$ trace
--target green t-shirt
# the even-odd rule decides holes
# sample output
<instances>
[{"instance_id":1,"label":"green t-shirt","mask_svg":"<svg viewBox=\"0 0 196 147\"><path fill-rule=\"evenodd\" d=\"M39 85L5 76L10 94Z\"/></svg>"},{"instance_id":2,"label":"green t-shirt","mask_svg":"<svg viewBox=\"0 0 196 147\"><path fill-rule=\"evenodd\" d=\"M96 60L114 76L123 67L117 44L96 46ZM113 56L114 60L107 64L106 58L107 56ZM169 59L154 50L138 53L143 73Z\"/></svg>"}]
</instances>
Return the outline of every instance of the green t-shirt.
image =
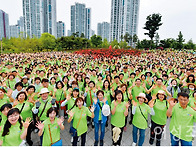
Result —
<instances>
[{"instance_id":1,"label":"green t-shirt","mask_svg":"<svg viewBox=\"0 0 196 147\"><path fill-rule=\"evenodd\" d=\"M16 80L14 78L12 81L8 79L7 81L6 79L6 86L12 89L13 91L15 88Z\"/></svg>"},{"instance_id":2,"label":"green t-shirt","mask_svg":"<svg viewBox=\"0 0 196 147\"><path fill-rule=\"evenodd\" d=\"M104 97L107 98L108 104L110 107L111 105L111 97L112 91L110 90L105 91L107 90L103 90L104 92Z\"/></svg>"},{"instance_id":3,"label":"green t-shirt","mask_svg":"<svg viewBox=\"0 0 196 147\"><path fill-rule=\"evenodd\" d=\"M166 100L161 101L158 99L156 99L154 103L154 107L153 108L155 112L155 113L156 114L151 116L152 121L156 123L157 124L161 125L165 125L167 120L167 117L166 113L168 108L169 107L167 102L166 101Z\"/></svg>"},{"instance_id":4,"label":"green t-shirt","mask_svg":"<svg viewBox=\"0 0 196 147\"><path fill-rule=\"evenodd\" d=\"M10 100L7 95L4 94L4 95L3 99L0 99L0 109L4 104L9 103L10 103ZM1 113L0 112L0 114L1 114Z\"/></svg>"},{"instance_id":5,"label":"green t-shirt","mask_svg":"<svg viewBox=\"0 0 196 147\"><path fill-rule=\"evenodd\" d=\"M56 117L53 124L51 122L49 118L46 119L43 123L44 123L43 134L43 141L42 146L50 146L51 144L51 142L49 130L49 126L50 126L50 130L52 139L52 143L54 143L58 141L59 139L60 141L60 127L57 122L58 119L60 119Z\"/></svg>"},{"instance_id":6,"label":"green t-shirt","mask_svg":"<svg viewBox=\"0 0 196 147\"><path fill-rule=\"evenodd\" d=\"M38 117L40 117L40 120L43 121L47 119L47 115L46 117L48 109L52 107L51 100L52 102L52 97L49 96L47 100L46 99L47 102L46 107L41 117L40 116L41 113L44 107L45 103L40 97L40 102L41 104L39 108ZM32 110L33 110L37 107L35 105Z\"/></svg>"},{"instance_id":7,"label":"green t-shirt","mask_svg":"<svg viewBox=\"0 0 196 147\"><path fill-rule=\"evenodd\" d=\"M64 93L63 89L57 89L55 96L56 96L56 101L64 100Z\"/></svg>"},{"instance_id":8,"label":"green t-shirt","mask_svg":"<svg viewBox=\"0 0 196 147\"><path fill-rule=\"evenodd\" d=\"M169 129L171 133L172 134L180 139L187 141L192 141L193 126L193 122L195 122L196 117L196 113L191 107L187 106L187 108L183 109L178 102L173 108L172 111L172 115L170 123Z\"/></svg>"},{"instance_id":9,"label":"green t-shirt","mask_svg":"<svg viewBox=\"0 0 196 147\"><path fill-rule=\"evenodd\" d=\"M76 99L72 98L68 100L66 104L67 104L68 108L69 111L73 106L75 104L75 100Z\"/></svg>"},{"instance_id":10,"label":"green t-shirt","mask_svg":"<svg viewBox=\"0 0 196 147\"><path fill-rule=\"evenodd\" d=\"M148 119L148 113L152 112L151 111L150 108L147 104L143 103L141 106L139 103L139 101L137 104L135 113L133 117L133 125L140 129L145 129L149 126L147 126L147 122L146 119ZM140 112L139 105L141 109L141 110ZM141 113L142 110L143 115ZM145 118L143 117L144 114Z\"/></svg>"},{"instance_id":11,"label":"green t-shirt","mask_svg":"<svg viewBox=\"0 0 196 147\"><path fill-rule=\"evenodd\" d=\"M157 86L156 88L152 89L151 94L152 96L158 93L159 90L163 90L164 89L160 88Z\"/></svg>"},{"instance_id":12,"label":"green t-shirt","mask_svg":"<svg viewBox=\"0 0 196 147\"><path fill-rule=\"evenodd\" d=\"M6 121L7 121L7 116L6 116L3 114L1 114L2 121L1 119L0 125L2 128L0 129L3 129L4 126Z\"/></svg>"},{"instance_id":13,"label":"green t-shirt","mask_svg":"<svg viewBox=\"0 0 196 147\"><path fill-rule=\"evenodd\" d=\"M79 136L85 133L86 131L87 133L87 116L89 116L89 118L92 114L88 108L84 106L83 105L81 109L77 108L79 107L74 107L72 110L73 114L74 112L73 119L73 126L77 131L77 136ZM80 118L80 116L81 117L81 121ZM78 121L80 120L80 122ZM79 125L78 123L79 122Z\"/></svg>"},{"instance_id":14,"label":"green t-shirt","mask_svg":"<svg viewBox=\"0 0 196 147\"><path fill-rule=\"evenodd\" d=\"M93 91L94 90L89 90L87 93L86 101L86 105L88 108L91 104L91 100L93 104L94 93L95 94Z\"/></svg>"},{"instance_id":15,"label":"green t-shirt","mask_svg":"<svg viewBox=\"0 0 196 147\"><path fill-rule=\"evenodd\" d=\"M21 114L20 114L25 122L26 118L30 117L33 118L32 113L33 104L27 101L26 101L23 103L19 103L14 107L17 108L21 111L21 108L22 110ZM23 105L24 104L23 110L22 107Z\"/></svg>"},{"instance_id":16,"label":"green t-shirt","mask_svg":"<svg viewBox=\"0 0 196 147\"><path fill-rule=\"evenodd\" d=\"M21 131L20 127L20 123L18 122L17 121L16 125L11 125L11 127L9 129L9 134L5 136L0 135L2 136L0 136L0 140L3 141L2 147L3 146L18 146L22 143L22 139L20 137L22 134L24 129L23 127ZM3 130L2 128L1 133L2 135Z\"/></svg>"},{"instance_id":17,"label":"green t-shirt","mask_svg":"<svg viewBox=\"0 0 196 147\"><path fill-rule=\"evenodd\" d=\"M138 96L140 92L141 93L145 93L145 89L141 86L140 87L136 86L132 88L132 93L131 91L133 98L134 101L139 101L137 100L136 100L136 96Z\"/></svg>"},{"instance_id":18,"label":"green t-shirt","mask_svg":"<svg viewBox=\"0 0 196 147\"><path fill-rule=\"evenodd\" d=\"M126 102L125 101L120 103L120 105L117 100L116 103L118 103L117 107L116 105L116 110L114 115L111 115L111 123L113 126L120 127L120 128L124 127L125 123L125 117L124 113L126 109L126 105L125 107ZM112 101L111 108L112 111L114 107L114 101Z\"/></svg>"}]
</instances>

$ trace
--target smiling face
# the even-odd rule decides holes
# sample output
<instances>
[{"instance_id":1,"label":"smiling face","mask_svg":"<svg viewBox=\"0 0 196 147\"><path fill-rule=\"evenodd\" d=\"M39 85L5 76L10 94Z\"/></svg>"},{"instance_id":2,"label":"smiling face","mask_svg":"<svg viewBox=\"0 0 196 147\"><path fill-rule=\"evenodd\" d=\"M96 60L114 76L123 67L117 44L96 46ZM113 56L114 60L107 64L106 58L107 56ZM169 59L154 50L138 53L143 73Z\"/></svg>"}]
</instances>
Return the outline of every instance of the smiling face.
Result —
<instances>
[{"instance_id":1,"label":"smiling face","mask_svg":"<svg viewBox=\"0 0 196 147\"><path fill-rule=\"evenodd\" d=\"M179 104L180 102L181 107L186 107L189 101L190 100L186 97L180 96L178 98Z\"/></svg>"},{"instance_id":2,"label":"smiling face","mask_svg":"<svg viewBox=\"0 0 196 147\"><path fill-rule=\"evenodd\" d=\"M83 101L82 100L78 100L78 102L76 103L79 109L80 108L83 106Z\"/></svg>"},{"instance_id":3,"label":"smiling face","mask_svg":"<svg viewBox=\"0 0 196 147\"><path fill-rule=\"evenodd\" d=\"M118 101L122 101L122 94L120 93L116 95L117 102Z\"/></svg>"},{"instance_id":4,"label":"smiling face","mask_svg":"<svg viewBox=\"0 0 196 147\"><path fill-rule=\"evenodd\" d=\"M43 100L47 100L49 93L45 93L41 94L42 101Z\"/></svg>"},{"instance_id":5,"label":"smiling face","mask_svg":"<svg viewBox=\"0 0 196 147\"><path fill-rule=\"evenodd\" d=\"M57 85L57 86L60 90L62 88L62 84L59 82Z\"/></svg>"},{"instance_id":6,"label":"smiling face","mask_svg":"<svg viewBox=\"0 0 196 147\"><path fill-rule=\"evenodd\" d=\"M162 101L164 100L165 96L164 94L159 93L158 96L159 100Z\"/></svg>"},{"instance_id":7,"label":"smiling face","mask_svg":"<svg viewBox=\"0 0 196 147\"><path fill-rule=\"evenodd\" d=\"M12 126L13 125L16 124L18 120L20 115L18 115L20 114L16 112L14 113L13 114L8 116L8 120Z\"/></svg>"},{"instance_id":8,"label":"smiling face","mask_svg":"<svg viewBox=\"0 0 196 147\"><path fill-rule=\"evenodd\" d=\"M144 103L144 98L140 97L138 97L138 100L140 104Z\"/></svg>"},{"instance_id":9,"label":"smiling face","mask_svg":"<svg viewBox=\"0 0 196 147\"><path fill-rule=\"evenodd\" d=\"M18 101L20 102L24 102L25 98L25 94L23 93L21 93L18 97Z\"/></svg>"},{"instance_id":10,"label":"smiling face","mask_svg":"<svg viewBox=\"0 0 196 147\"><path fill-rule=\"evenodd\" d=\"M97 96L100 101L104 100L103 99L103 95L104 96L100 91L99 94Z\"/></svg>"},{"instance_id":11,"label":"smiling face","mask_svg":"<svg viewBox=\"0 0 196 147\"><path fill-rule=\"evenodd\" d=\"M3 113L6 117L8 113L8 111L11 109L9 107L5 107L3 111L2 110L2 115Z\"/></svg>"},{"instance_id":12,"label":"smiling face","mask_svg":"<svg viewBox=\"0 0 196 147\"><path fill-rule=\"evenodd\" d=\"M34 93L34 88L30 88L28 91L29 95L30 94Z\"/></svg>"},{"instance_id":13,"label":"smiling face","mask_svg":"<svg viewBox=\"0 0 196 147\"><path fill-rule=\"evenodd\" d=\"M0 98L3 98L4 96L4 92L0 90Z\"/></svg>"},{"instance_id":14,"label":"smiling face","mask_svg":"<svg viewBox=\"0 0 196 147\"><path fill-rule=\"evenodd\" d=\"M55 111L51 111L53 112L49 113L49 118L51 121L55 119L56 115L56 112Z\"/></svg>"}]
</instances>

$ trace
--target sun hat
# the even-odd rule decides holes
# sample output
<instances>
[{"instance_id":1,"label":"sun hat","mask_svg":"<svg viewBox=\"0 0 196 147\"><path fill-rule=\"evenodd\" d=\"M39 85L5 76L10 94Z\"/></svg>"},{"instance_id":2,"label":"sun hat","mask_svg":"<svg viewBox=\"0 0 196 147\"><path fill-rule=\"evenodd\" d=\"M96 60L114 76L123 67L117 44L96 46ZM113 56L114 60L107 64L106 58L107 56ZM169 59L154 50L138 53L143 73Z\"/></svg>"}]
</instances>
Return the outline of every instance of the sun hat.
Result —
<instances>
[{"instance_id":1,"label":"sun hat","mask_svg":"<svg viewBox=\"0 0 196 147\"><path fill-rule=\"evenodd\" d=\"M196 85L193 83L187 83L187 87L189 87L189 85L193 85L194 87L194 89L196 89Z\"/></svg>"},{"instance_id":2,"label":"sun hat","mask_svg":"<svg viewBox=\"0 0 196 147\"><path fill-rule=\"evenodd\" d=\"M49 93L49 92L47 88L42 88L39 94L41 95L41 94L45 93Z\"/></svg>"},{"instance_id":3,"label":"sun hat","mask_svg":"<svg viewBox=\"0 0 196 147\"><path fill-rule=\"evenodd\" d=\"M104 116L109 116L110 114L110 109L109 105L105 104L104 106L103 104L102 111L102 112Z\"/></svg>"},{"instance_id":4,"label":"sun hat","mask_svg":"<svg viewBox=\"0 0 196 147\"><path fill-rule=\"evenodd\" d=\"M146 101L144 102L148 102L148 98L147 100L146 95L147 94L141 93L140 92L138 96L136 96L136 99L141 98L142 98Z\"/></svg>"}]
</instances>

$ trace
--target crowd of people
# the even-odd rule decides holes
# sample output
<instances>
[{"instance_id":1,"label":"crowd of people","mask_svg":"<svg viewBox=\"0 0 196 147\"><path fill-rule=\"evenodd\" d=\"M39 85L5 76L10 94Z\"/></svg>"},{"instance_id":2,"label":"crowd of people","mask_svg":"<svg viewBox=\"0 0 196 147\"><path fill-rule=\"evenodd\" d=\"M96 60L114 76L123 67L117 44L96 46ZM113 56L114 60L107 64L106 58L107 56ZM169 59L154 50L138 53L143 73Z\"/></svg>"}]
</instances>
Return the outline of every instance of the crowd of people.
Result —
<instances>
[{"instance_id":1,"label":"crowd of people","mask_svg":"<svg viewBox=\"0 0 196 147\"><path fill-rule=\"evenodd\" d=\"M80 54L61 52L26 53L16 54L6 54L1 56L0 69L0 145L5 146L21 146L27 143L31 146L35 144L30 137L33 130L40 138L40 146L59 146L63 145L60 133L65 127L65 120L70 124L69 132L71 136L71 141L73 146L77 146L79 136L81 139L81 146L85 146L88 126L91 126L94 130L94 146L104 146L105 128L111 125L112 144L115 146L120 145L123 137L123 132L127 130L128 124L133 128L129 133L133 140L132 146L142 146L145 139L145 130L150 127L150 134L149 145L153 145L160 146L163 132L166 125L167 119L171 119L169 126L170 136L170 141L172 146L178 145L187 146L192 145L192 141L194 137L194 128L196 120L196 58L195 54L191 52L155 50L153 51L145 51L140 55L125 55L109 57L101 56L97 58L92 57L88 54Z\"/></svg>"}]
</instances>

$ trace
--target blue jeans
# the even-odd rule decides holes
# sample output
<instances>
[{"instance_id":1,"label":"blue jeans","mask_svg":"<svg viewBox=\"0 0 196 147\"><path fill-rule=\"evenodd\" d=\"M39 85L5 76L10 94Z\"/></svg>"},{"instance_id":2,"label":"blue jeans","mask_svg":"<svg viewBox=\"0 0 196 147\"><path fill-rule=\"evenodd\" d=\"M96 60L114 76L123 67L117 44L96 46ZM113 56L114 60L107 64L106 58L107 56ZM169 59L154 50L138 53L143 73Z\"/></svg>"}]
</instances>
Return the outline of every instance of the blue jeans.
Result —
<instances>
[{"instance_id":1,"label":"blue jeans","mask_svg":"<svg viewBox=\"0 0 196 147\"><path fill-rule=\"evenodd\" d=\"M179 142L181 142L181 146L192 146L192 141L187 141L180 139L172 134L173 133L170 133L171 141L171 146L179 146Z\"/></svg>"},{"instance_id":2,"label":"blue jeans","mask_svg":"<svg viewBox=\"0 0 196 147\"><path fill-rule=\"evenodd\" d=\"M94 128L95 134L95 141L99 141L99 126L101 126L101 131L100 140L103 140L105 135L105 127L106 123L101 123L101 119L100 121L97 122L99 123L94 122L95 130Z\"/></svg>"},{"instance_id":3,"label":"blue jeans","mask_svg":"<svg viewBox=\"0 0 196 147\"><path fill-rule=\"evenodd\" d=\"M138 146L142 146L144 142L145 136L145 129L140 129L133 125L133 133L132 131L133 135L133 142L136 143L137 143L137 133L139 129L139 141Z\"/></svg>"}]
</instances>

